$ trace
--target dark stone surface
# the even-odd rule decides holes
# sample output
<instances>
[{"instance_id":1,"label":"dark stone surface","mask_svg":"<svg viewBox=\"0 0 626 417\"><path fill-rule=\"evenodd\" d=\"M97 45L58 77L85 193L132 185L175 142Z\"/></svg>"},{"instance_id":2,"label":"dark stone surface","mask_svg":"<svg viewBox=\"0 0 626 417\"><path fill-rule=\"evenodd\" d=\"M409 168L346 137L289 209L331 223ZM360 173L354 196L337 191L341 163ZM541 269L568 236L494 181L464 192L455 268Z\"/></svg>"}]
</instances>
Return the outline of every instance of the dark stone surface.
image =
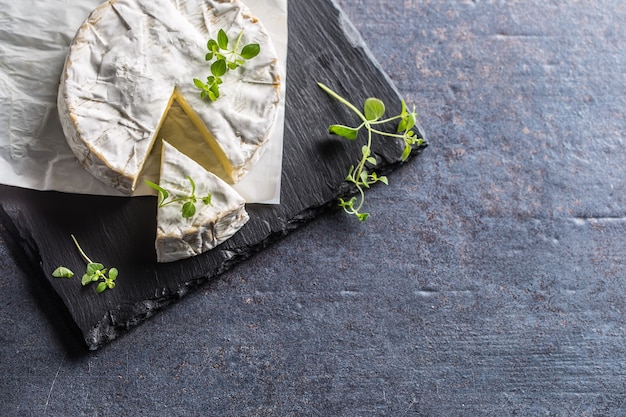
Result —
<instances>
[{"instance_id":1,"label":"dark stone surface","mask_svg":"<svg viewBox=\"0 0 626 417\"><path fill-rule=\"evenodd\" d=\"M337 207L337 199L353 192L344 180L351 165L359 161L365 138L352 142L329 135L326 128L333 123L357 124L356 117L342 104L331 98L316 85L317 81L323 82L359 105L371 94L384 100L396 115L401 111L401 101L394 87L368 53L365 45L354 38L353 32L345 33L346 24L332 0L316 3L298 3L290 6L288 66L283 168L280 205L246 205L251 219L236 235L214 250L187 260L157 265L154 246L156 223L156 198L114 198L31 191L7 187L1 187L0 216L16 245L24 247L24 264L41 265L40 271L30 272L31 278L51 291L62 304L55 308L66 310L86 345L94 351L200 286L213 279L321 213ZM115 290L97 294L92 286L83 287L79 278L85 272L85 264L70 237L73 233L89 258L120 271ZM404 144L402 140L378 140L372 147L378 162L375 168L379 174L389 173L400 166ZM72 280L53 278L51 273L60 265L70 268L79 276ZM425 148L415 146L413 157Z\"/></svg>"},{"instance_id":2,"label":"dark stone surface","mask_svg":"<svg viewBox=\"0 0 626 417\"><path fill-rule=\"evenodd\" d=\"M544 2L338 0L398 89L419 111L431 145L420 158L395 172L389 187L375 187L367 196L373 217L364 227L333 211L302 227L95 353L78 352L66 346L61 314L47 308L49 297L9 254L10 243L0 244L0 324L2 332L0 395L0 415L39 416L159 415L350 416L626 416L626 293L626 159L624 152L626 93L626 4L620 0Z\"/></svg>"}]
</instances>

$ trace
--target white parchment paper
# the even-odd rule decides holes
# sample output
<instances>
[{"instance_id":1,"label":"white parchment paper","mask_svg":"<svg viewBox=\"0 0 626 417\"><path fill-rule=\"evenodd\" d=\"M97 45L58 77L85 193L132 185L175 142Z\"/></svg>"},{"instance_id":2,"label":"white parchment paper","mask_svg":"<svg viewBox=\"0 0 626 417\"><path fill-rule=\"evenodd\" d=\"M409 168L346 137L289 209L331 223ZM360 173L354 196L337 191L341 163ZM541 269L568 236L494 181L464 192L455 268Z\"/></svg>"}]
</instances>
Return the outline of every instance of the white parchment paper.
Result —
<instances>
[{"instance_id":1,"label":"white parchment paper","mask_svg":"<svg viewBox=\"0 0 626 417\"><path fill-rule=\"evenodd\" d=\"M7 185L38 190L51 190L73 193L116 196L121 194L116 190L103 184L82 168L67 144L60 125L56 102L60 76L69 45L76 31L94 8L101 4L103 0L0 0L0 183ZM280 200L280 181L282 168L287 42L287 0L248 0L244 2L266 27L276 47L282 71L281 104L270 139L270 144L262 159L234 188L250 203L278 204ZM134 195L154 194L149 187L139 186Z\"/></svg>"}]
</instances>

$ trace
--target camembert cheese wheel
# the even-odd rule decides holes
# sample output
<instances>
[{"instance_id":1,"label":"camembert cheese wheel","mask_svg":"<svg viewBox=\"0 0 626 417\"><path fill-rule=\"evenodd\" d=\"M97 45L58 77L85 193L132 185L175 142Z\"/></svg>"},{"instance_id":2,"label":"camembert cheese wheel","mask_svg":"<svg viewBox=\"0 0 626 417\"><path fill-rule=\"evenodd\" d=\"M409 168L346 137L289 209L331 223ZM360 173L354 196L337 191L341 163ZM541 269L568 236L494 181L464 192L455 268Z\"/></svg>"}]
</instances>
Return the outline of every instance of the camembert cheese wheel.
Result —
<instances>
[{"instance_id":1,"label":"camembert cheese wheel","mask_svg":"<svg viewBox=\"0 0 626 417\"><path fill-rule=\"evenodd\" d=\"M205 151L213 154L231 183L237 182L262 155L275 119L279 100L280 78L276 52L271 40L262 23L252 15L245 5L236 0L110 0L95 9L77 32L70 46L61 79L58 97L59 116L68 143L82 165L98 179L128 195L133 193L162 123L173 101L177 102L200 131L206 143ZM202 99L193 79L205 80L210 74L210 63L205 60L208 39L217 39L220 28L226 32L232 49L239 36L241 46L253 43L260 44L260 54L222 76L219 100Z\"/></svg>"},{"instance_id":2,"label":"camembert cheese wheel","mask_svg":"<svg viewBox=\"0 0 626 417\"><path fill-rule=\"evenodd\" d=\"M161 158L161 175L158 185L169 192L169 197L173 199L189 197L192 190L197 199L195 214L189 218L182 218L182 202L174 202L157 208L157 229L155 245L158 262L172 262L201 254L215 247L231 237L250 219L245 209L245 200L229 185L164 140ZM201 200L210 194L210 205Z\"/></svg>"}]
</instances>

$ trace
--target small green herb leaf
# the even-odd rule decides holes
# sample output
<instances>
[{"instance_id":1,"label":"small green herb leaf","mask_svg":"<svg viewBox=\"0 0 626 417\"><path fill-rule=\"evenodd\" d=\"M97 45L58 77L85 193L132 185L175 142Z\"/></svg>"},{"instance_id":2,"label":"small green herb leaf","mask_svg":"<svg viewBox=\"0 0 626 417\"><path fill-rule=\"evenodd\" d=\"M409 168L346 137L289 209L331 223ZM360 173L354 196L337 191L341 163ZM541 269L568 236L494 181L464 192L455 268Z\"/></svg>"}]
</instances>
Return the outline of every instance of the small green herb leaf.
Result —
<instances>
[{"instance_id":1,"label":"small green herb leaf","mask_svg":"<svg viewBox=\"0 0 626 417\"><path fill-rule=\"evenodd\" d=\"M169 197L169 193L163 188L159 185L152 182L148 180L144 180L147 185L152 188L158 191L159 195L160 205L164 201Z\"/></svg>"},{"instance_id":2,"label":"small green herb leaf","mask_svg":"<svg viewBox=\"0 0 626 417\"><path fill-rule=\"evenodd\" d=\"M201 80L197 78L194 78L193 80L194 84L197 88L204 89L205 83Z\"/></svg>"},{"instance_id":3,"label":"small green herb leaf","mask_svg":"<svg viewBox=\"0 0 626 417\"><path fill-rule=\"evenodd\" d=\"M107 285L106 282L102 281L97 285L96 290L97 293L101 293L105 291L107 289Z\"/></svg>"},{"instance_id":4,"label":"small green herb leaf","mask_svg":"<svg viewBox=\"0 0 626 417\"><path fill-rule=\"evenodd\" d=\"M362 171L359 178L360 180L360 184L366 187L367 188L369 188L370 183L369 180L370 177L367 171Z\"/></svg>"},{"instance_id":5,"label":"small green herb leaf","mask_svg":"<svg viewBox=\"0 0 626 417\"><path fill-rule=\"evenodd\" d=\"M398 132L407 132L409 131L415 126L416 122L416 118L414 113L410 113L403 117L398 125L397 133Z\"/></svg>"},{"instance_id":6,"label":"small green herb leaf","mask_svg":"<svg viewBox=\"0 0 626 417\"><path fill-rule=\"evenodd\" d=\"M253 58L257 56L260 52L260 45L255 43L256 44L249 44L245 46L242 50L240 55L243 59L248 60Z\"/></svg>"},{"instance_id":7,"label":"small green herb leaf","mask_svg":"<svg viewBox=\"0 0 626 417\"><path fill-rule=\"evenodd\" d=\"M214 79L211 84L206 91L207 95L208 95L211 101L216 101L219 96L220 96L218 79Z\"/></svg>"},{"instance_id":8,"label":"small green herb leaf","mask_svg":"<svg viewBox=\"0 0 626 417\"><path fill-rule=\"evenodd\" d=\"M354 140L357 138L359 130L351 127L340 125L331 125L329 128L329 133L343 137L350 140Z\"/></svg>"},{"instance_id":9,"label":"small green herb leaf","mask_svg":"<svg viewBox=\"0 0 626 417\"><path fill-rule=\"evenodd\" d=\"M411 153L412 147L408 144L407 143L401 156L402 163L403 162L407 161Z\"/></svg>"},{"instance_id":10,"label":"small green herb leaf","mask_svg":"<svg viewBox=\"0 0 626 417\"><path fill-rule=\"evenodd\" d=\"M117 278L118 274L118 269L116 268L111 268L109 271L109 277L111 280L115 280Z\"/></svg>"},{"instance_id":11,"label":"small green herb leaf","mask_svg":"<svg viewBox=\"0 0 626 417\"><path fill-rule=\"evenodd\" d=\"M357 201L356 197L353 197L349 200L344 200L343 198L339 198L339 205L346 210L352 210L354 206L354 205Z\"/></svg>"},{"instance_id":12,"label":"small green herb leaf","mask_svg":"<svg viewBox=\"0 0 626 417\"><path fill-rule=\"evenodd\" d=\"M384 115L385 111L385 106L383 102L379 99L375 98L369 98L365 101L364 110L364 115L368 121L373 121L377 120Z\"/></svg>"},{"instance_id":13,"label":"small green herb leaf","mask_svg":"<svg viewBox=\"0 0 626 417\"><path fill-rule=\"evenodd\" d=\"M195 206L191 201L188 201L183 204L182 211L182 217L185 218L190 218L194 216L196 211L196 207Z\"/></svg>"},{"instance_id":14,"label":"small green herb leaf","mask_svg":"<svg viewBox=\"0 0 626 417\"><path fill-rule=\"evenodd\" d=\"M92 281L92 277L91 275L86 273L86 274L83 275L81 281L82 285L85 286L91 283Z\"/></svg>"},{"instance_id":15,"label":"small green herb leaf","mask_svg":"<svg viewBox=\"0 0 626 417\"><path fill-rule=\"evenodd\" d=\"M68 268L63 266L59 266L52 273L53 277L58 278L72 278L74 275L73 271L72 271Z\"/></svg>"},{"instance_id":16,"label":"small green herb leaf","mask_svg":"<svg viewBox=\"0 0 626 417\"><path fill-rule=\"evenodd\" d=\"M220 77L224 75L227 71L228 70L226 62L224 59L218 59L218 60L214 62L211 66L211 73L216 77Z\"/></svg>"},{"instance_id":17,"label":"small green herb leaf","mask_svg":"<svg viewBox=\"0 0 626 417\"><path fill-rule=\"evenodd\" d=\"M218 33L217 42L218 45L220 49L226 50L228 47L228 37L224 30L220 29Z\"/></svg>"},{"instance_id":18,"label":"small green herb leaf","mask_svg":"<svg viewBox=\"0 0 626 417\"><path fill-rule=\"evenodd\" d=\"M98 271L102 271L100 270L104 269L104 265L100 263L96 263L92 262L87 264L87 274L92 275L96 273Z\"/></svg>"}]
</instances>

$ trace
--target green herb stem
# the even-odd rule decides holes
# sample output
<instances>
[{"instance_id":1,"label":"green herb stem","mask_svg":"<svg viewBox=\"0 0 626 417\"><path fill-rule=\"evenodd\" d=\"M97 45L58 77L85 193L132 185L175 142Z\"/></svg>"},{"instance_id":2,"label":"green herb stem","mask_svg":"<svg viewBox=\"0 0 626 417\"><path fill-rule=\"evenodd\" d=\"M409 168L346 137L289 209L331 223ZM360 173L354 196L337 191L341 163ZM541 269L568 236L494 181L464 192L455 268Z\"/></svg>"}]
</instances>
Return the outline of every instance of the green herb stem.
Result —
<instances>
[{"instance_id":1,"label":"green herb stem","mask_svg":"<svg viewBox=\"0 0 626 417\"><path fill-rule=\"evenodd\" d=\"M401 134L397 134L385 132L375 129L371 128L373 129L369 129L371 133L375 133L380 135L392 138L404 139L405 137L405 135Z\"/></svg>"},{"instance_id":2,"label":"green herb stem","mask_svg":"<svg viewBox=\"0 0 626 417\"><path fill-rule=\"evenodd\" d=\"M235 46L230 52L230 55L236 54L236 52L239 48L240 43L243 35L243 29L239 34L236 41Z\"/></svg>"},{"instance_id":3,"label":"green herb stem","mask_svg":"<svg viewBox=\"0 0 626 417\"><path fill-rule=\"evenodd\" d=\"M322 88L326 92L334 98L340 102L345 105L361 118L364 123L360 126L365 126L369 125L369 122L363 113L351 103L341 96L322 83L318 83L318 86Z\"/></svg>"},{"instance_id":4,"label":"green herb stem","mask_svg":"<svg viewBox=\"0 0 626 417\"><path fill-rule=\"evenodd\" d=\"M76 247L83 258L87 263L93 263L91 259L88 257L79 244L77 240L73 234L71 234L71 237L74 242Z\"/></svg>"}]
</instances>

